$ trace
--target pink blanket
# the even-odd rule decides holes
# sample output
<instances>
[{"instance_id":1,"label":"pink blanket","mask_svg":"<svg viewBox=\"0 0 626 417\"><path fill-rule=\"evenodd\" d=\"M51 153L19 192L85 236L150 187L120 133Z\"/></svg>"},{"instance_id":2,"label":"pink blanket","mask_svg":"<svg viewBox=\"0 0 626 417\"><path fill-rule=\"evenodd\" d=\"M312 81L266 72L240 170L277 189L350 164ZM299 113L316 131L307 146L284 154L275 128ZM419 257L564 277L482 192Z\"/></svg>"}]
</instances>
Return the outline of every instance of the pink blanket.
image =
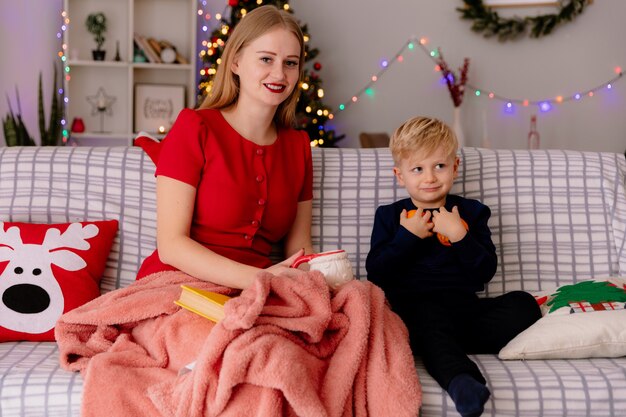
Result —
<instances>
[{"instance_id":1,"label":"pink blanket","mask_svg":"<svg viewBox=\"0 0 626 417\"><path fill-rule=\"evenodd\" d=\"M421 402L421 393L405 326L386 304L382 291L368 282L352 281L332 295L322 275L317 272L303 273L297 279L261 273L253 285L226 304L226 318L217 325L172 304L180 293L180 284L187 284L225 293L226 288L199 281L179 272L167 272L152 275L125 288L109 293L61 317L56 329L62 364L66 369L82 371L85 382L82 407L82 416L126 417L131 416L288 416L312 417L335 416L416 416ZM192 361L197 362L192 372L179 376L178 370Z\"/></svg>"}]
</instances>

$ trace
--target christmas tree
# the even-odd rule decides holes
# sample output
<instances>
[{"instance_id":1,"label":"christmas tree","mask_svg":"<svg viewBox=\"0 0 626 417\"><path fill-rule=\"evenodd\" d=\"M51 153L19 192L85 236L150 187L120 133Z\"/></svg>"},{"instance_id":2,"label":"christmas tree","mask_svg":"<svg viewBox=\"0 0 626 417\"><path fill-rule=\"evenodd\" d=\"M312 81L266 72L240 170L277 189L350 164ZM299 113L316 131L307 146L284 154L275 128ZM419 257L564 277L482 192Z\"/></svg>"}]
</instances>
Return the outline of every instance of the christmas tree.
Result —
<instances>
[{"instance_id":1,"label":"christmas tree","mask_svg":"<svg viewBox=\"0 0 626 417\"><path fill-rule=\"evenodd\" d=\"M326 123L333 118L332 110L322 102L324 92L319 74L323 66L315 60L319 52L316 48L311 48L309 44L310 37L308 33L307 25L300 25L305 41L305 63L304 78L298 87L300 91L300 96L296 110L296 128L307 132L311 140L311 146L332 147L345 135L337 136L333 129L326 129ZM200 56L204 65L200 73L197 102L201 103L206 95L211 91L213 80L216 73L225 44L233 29L248 12L260 6L269 4L293 13L287 1L281 0L227 0L230 11L230 17L222 17L221 26L215 29L203 44L206 48L201 51Z\"/></svg>"}]
</instances>

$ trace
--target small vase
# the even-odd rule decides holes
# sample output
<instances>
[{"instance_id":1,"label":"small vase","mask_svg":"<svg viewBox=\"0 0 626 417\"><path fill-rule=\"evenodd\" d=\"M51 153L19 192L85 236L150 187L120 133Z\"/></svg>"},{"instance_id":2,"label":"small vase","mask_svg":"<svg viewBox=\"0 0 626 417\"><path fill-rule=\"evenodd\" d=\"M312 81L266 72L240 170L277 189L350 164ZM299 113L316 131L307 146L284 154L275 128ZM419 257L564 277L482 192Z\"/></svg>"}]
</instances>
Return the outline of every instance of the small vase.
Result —
<instances>
[{"instance_id":1,"label":"small vase","mask_svg":"<svg viewBox=\"0 0 626 417\"><path fill-rule=\"evenodd\" d=\"M106 50L92 50L92 52L93 60L98 61L103 61L105 60Z\"/></svg>"},{"instance_id":2,"label":"small vase","mask_svg":"<svg viewBox=\"0 0 626 417\"><path fill-rule=\"evenodd\" d=\"M461 107L454 107L453 116L453 123L452 127L457 137L459 148L465 147L465 139L463 129L462 116L461 111Z\"/></svg>"}]
</instances>

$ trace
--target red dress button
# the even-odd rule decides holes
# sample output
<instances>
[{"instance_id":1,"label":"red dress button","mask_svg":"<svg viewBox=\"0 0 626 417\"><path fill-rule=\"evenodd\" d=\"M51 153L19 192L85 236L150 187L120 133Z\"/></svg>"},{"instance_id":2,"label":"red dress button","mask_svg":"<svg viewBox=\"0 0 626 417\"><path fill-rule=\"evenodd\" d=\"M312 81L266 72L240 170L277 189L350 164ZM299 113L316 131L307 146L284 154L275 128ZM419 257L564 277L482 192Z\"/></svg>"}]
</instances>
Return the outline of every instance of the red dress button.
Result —
<instances>
[{"instance_id":1,"label":"red dress button","mask_svg":"<svg viewBox=\"0 0 626 417\"><path fill-rule=\"evenodd\" d=\"M264 154L264 150L260 148L257 148L256 150L256 154L260 156Z\"/></svg>"},{"instance_id":2,"label":"red dress button","mask_svg":"<svg viewBox=\"0 0 626 417\"><path fill-rule=\"evenodd\" d=\"M244 239L247 240L247 241L252 239L252 237L250 235L246 234L245 236L244 234Z\"/></svg>"},{"instance_id":3,"label":"red dress button","mask_svg":"<svg viewBox=\"0 0 626 417\"><path fill-rule=\"evenodd\" d=\"M254 228L255 226L255 228L259 227L260 223L258 220L253 220L251 223Z\"/></svg>"},{"instance_id":4,"label":"red dress button","mask_svg":"<svg viewBox=\"0 0 626 417\"><path fill-rule=\"evenodd\" d=\"M264 178L262 175L259 175L256 177L256 181L260 183L261 182L265 179Z\"/></svg>"},{"instance_id":5,"label":"red dress button","mask_svg":"<svg viewBox=\"0 0 626 417\"><path fill-rule=\"evenodd\" d=\"M258 205L262 206L265 205L266 201L266 200L262 198L258 200Z\"/></svg>"}]
</instances>

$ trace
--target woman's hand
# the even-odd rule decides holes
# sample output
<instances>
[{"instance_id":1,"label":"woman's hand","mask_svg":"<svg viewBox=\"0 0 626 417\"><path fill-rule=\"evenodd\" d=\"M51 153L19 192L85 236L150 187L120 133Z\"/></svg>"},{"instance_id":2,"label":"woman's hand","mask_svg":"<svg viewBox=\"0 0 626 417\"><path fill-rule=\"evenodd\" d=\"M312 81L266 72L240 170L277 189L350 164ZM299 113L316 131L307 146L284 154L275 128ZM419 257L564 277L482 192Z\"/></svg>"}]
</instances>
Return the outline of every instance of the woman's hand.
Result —
<instances>
[{"instance_id":1,"label":"woman's hand","mask_svg":"<svg viewBox=\"0 0 626 417\"><path fill-rule=\"evenodd\" d=\"M286 275L290 277L294 277L303 273L303 271L297 268L291 268L291 265L295 262L297 258L301 256L305 253L304 249L300 249L295 253L288 258L279 263L271 266L264 270L275 275Z\"/></svg>"}]
</instances>

